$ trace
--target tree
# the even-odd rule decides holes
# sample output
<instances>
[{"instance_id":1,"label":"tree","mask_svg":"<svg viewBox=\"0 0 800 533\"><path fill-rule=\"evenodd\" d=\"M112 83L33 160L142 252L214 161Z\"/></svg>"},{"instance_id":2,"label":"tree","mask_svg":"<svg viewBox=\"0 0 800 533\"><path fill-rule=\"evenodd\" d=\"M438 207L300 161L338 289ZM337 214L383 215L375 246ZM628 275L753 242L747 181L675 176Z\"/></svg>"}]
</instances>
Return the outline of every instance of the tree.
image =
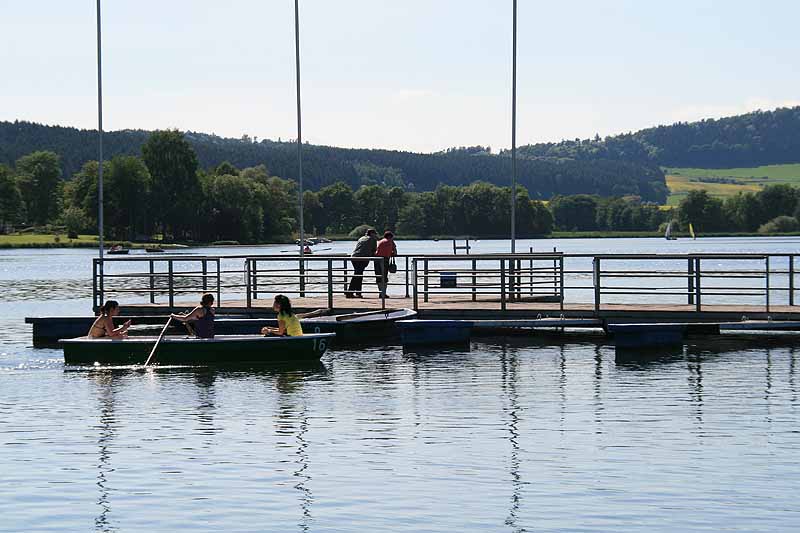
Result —
<instances>
[{"instance_id":1,"label":"tree","mask_svg":"<svg viewBox=\"0 0 800 533\"><path fill-rule=\"evenodd\" d=\"M789 216L793 215L798 204L798 198L797 189L787 184L777 184L775 185L768 185L756 194L761 210L762 222L783 215Z\"/></svg>"},{"instance_id":2,"label":"tree","mask_svg":"<svg viewBox=\"0 0 800 533\"><path fill-rule=\"evenodd\" d=\"M347 233L359 222L358 217L358 207L355 200L352 188L344 182L339 182L321 189L318 193L319 199L324 208L321 214L323 219L318 222L324 228L325 233Z\"/></svg>"},{"instance_id":3,"label":"tree","mask_svg":"<svg viewBox=\"0 0 800 533\"><path fill-rule=\"evenodd\" d=\"M199 213L197 207L199 200L200 185L197 174L198 162L195 152L179 131L175 130L153 132L142 147L143 158L152 179L152 205L154 213L154 222L161 224L165 234L181 237L187 236Z\"/></svg>"},{"instance_id":4,"label":"tree","mask_svg":"<svg viewBox=\"0 0 800 533\"><path fill-rule=\"evenodd\" d=\"M747 192L740 192L735 195L727 198L724 202L723 207L723 213L726 219L730 221L733 230L750 232L754 231L764 222L771 217L763 213L762 206L755 194Z\"/></svg>"},{"instance_id":5,"label":"tree","mask_svg":"<svg viewBox=\"0 0 800 533\"><path fill-rule=\"evenodd\" d=\"M6 226L19 223L23 221L25 216L25 205L19 188L10 168L5 165L0 164L0 233L4 230Z\"/></svg>"},{"instance_id":6,"label":"tree","mask_svg":"<svg viewBox=\"0 0 800 533\"><path fill-rule=\"evenodd\" d=\"M239 175L239 171L234 165L227 161L222 161L214 170L214 174L219 175ZM265 166L264 168L265 172L266 170Z\"/></svg>"},{"instance_id":7,"label":"tree","mask_svg":"<svg viewBox=\"0 0 800 533\"><path fill-rule=\"evenodd\" d=\"M711 197L705 190L692 190L688 194L680 203L678 209L678 218L681 225L685 227L691 223L696 231L717 231L726 229L728 225L723 214L722 201L716 198Z\"/></svg>"},{"instance_id":8,"label":"tree","mask_svg":"<svg viewBox=\"0 0 800 533\"><path fill-rule=\"evenodd\" d=\"M204 183L204 192L209 210L213 220L210 230L214 240L238 240L246 242L256 242L262 237L263 225L263 212L261 203L266 193L265 186L237 175L206 176Z\"/></svg>"},{"instance_id":9,"label":"tree","mask_svg":"<svg viewBox=\"0 0 800 533\"><path fill-rule=\"evenodd\" d=\"M87 221L87 227L97 227L98 203L98 161L87 161L77 173L68 181L64 185L63 193L65 209L72 207L80 209ZM104 179L109 173L109 161L104 161Z\"/></svg>"},{"instance_id":10,"label":"tree","mask_svg":"<svg viewBox=\"0 0 800 533\"><path fill-rule=\"evenodd\" d=\"M359 188L354 195L354 200L358 207L358 221L380 230L388 229L389 222L388 220L387 191L385 187L378 185L366 185Z\"/></svg>"},{"instance_id":11,"label":"tree","mask_svg":"<svg viewBox=\"0 0 800 533\"><path fill-rule=\"evenodd\" d=\"M584 195L574 195L572 196L557 196L550 202L549 206L552 213L556 227L561 230L568 231L589 231L597 229L597 198L592 196Z\"/></svg>"},{"instance_id":12,"label":"tree","mask_svg":"<svg viewBox=\"0 0 800 533\"><path fill-rule=\"evenodd\" d=\"M780 233L790 233L800 231L800 224L796 218L790 216L782 215L773 219L759 227L758 232L763 234Z\"/></svg>"},{"instance_id":13,"label":"tree","mask_svg":"<svg viewBox=\"0 0 800 533\"><path fill-rule=\"evenodd\" d=\"M52 221L58 214L58 200L61 183L61 169L59 156L53 152L45 151L37 151L22 157L17 161L16 168L18 175L18 184L24 199L29 220L38 225L42 225Z\"/></svg>"},{"instance_id":14,"label":"tree","mask_svg":"<svg viewBox=\"0 0 800 533\"><path fill-rule=\"evenodd\" d=\"M70 206L63 211L62 220L68 234L68 238L73 239L78 238L79 233L86 230L89 226L88 221L82 209L74 206Z\"/></svg>"},{"instance_id":15,"label":"tree","mask_svg":"<svg viewBox=\"0 0 800 533\"><path fill-rule=\"evenodd\" d=\"M138 235L149 235L152 229L148 223L150 215L149 209L151 186L151 179L146 166L139 157L129 156L115 156L108 165L108 171L104 176L107 186L107 193L104 198L104 216L109 232L116 238L136 239Z\"/></svg>"}]
</instances>

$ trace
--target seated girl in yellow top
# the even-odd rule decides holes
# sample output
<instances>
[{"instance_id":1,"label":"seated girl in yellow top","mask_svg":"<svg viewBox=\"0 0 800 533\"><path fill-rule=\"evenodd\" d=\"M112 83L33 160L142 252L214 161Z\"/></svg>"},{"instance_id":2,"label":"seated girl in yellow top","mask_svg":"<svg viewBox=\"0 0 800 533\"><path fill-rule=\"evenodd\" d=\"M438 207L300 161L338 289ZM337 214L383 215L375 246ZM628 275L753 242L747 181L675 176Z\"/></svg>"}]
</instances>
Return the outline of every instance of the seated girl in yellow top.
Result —
<instances>
[{"instance_id":1,"label":"seated girl in yellow top","mask_svg":"<svg viewBox=\"0 0 800 533\"><path fill-rule=\"evenodd\" d=\"M274 300L273 309L277 314L278 324L278 328L268 327L262 328L261 332L263 335L292 336L302 336L303 334L301 325L299 320L293 312L290 300L284 295L277 295Z\"/></svg>"},{"instance_id":2,"label":"seated girl in yellow top","mask_svg":"<svg viewBox=\"0 0 800 533\"><path fill-rule=\"evenodd\" d=\"M128 329L131 323L131 320L126 321L122 326L115 328L114 326L113 317L119 314L119 303L113 300L108 300L100 309L101 313L92 325L87 336L93 338L109 337L119 339L127 336Z\"/></svg>"}]
</instances>

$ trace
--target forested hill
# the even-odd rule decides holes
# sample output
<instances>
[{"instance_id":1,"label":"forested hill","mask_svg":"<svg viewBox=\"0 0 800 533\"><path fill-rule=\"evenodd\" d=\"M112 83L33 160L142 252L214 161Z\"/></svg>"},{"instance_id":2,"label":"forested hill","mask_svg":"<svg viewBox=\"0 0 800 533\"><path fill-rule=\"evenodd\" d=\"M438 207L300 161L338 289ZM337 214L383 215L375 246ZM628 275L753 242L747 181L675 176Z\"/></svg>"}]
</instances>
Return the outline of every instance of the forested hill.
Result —
<instances>
[{"instance_id":1,"label":"forested hill","mask_svg":"<svg viewBox=\"0 0 800 533\"><path fill-rule=\"evenodd\" d=\"M355 187L372 183L403 186L416 191L434 190L439 184L464 185L479 180L505 186L509 184L511 171L510 158L500 155L492 155L481 149L462 149L433 154L424 154L387 150L349 149L321 146L305 145L303 163L305 188L317 189L341 180ZM555 195L592 194L603 196L638 195L647 201L664 202L667 190L663 173L655 164L620 160L564 160L552 158L533 158L518 161L518 182L528 189L532 198L548 199ZM50 150L60 155L64 177L70 178L87 161L97 159L97 136L95 131L17 121L0 123L0 163L11 164L24 155L37 150ZM232 139L188 131L185 136L196 152L200 165L206 169L227 161L240 168L264 164L272 174L291 179L297 178L296 144L266 140L255 142L250 138ZM104 136L104 156L109 159L116 155L138 155L150 132L138 130L108 132Z\"/></svg>"},{"instance_id":2,"label":"forested hill","mask_svg":"<svg viewBox=\"0 0 800 533\"><path fill-rule=\"evenodd\" d=\"M753 167L762 165L800 162L800 106L792 108L780 108L773 111L758 111L738 116L662 126L642 130L637 132L610 137L537 144L519 148L519 153L526 157L563 158L586 161L593 160L622 160L632 162L656 164L664 166L711 168Z\"/></svg>"}]
</instances>

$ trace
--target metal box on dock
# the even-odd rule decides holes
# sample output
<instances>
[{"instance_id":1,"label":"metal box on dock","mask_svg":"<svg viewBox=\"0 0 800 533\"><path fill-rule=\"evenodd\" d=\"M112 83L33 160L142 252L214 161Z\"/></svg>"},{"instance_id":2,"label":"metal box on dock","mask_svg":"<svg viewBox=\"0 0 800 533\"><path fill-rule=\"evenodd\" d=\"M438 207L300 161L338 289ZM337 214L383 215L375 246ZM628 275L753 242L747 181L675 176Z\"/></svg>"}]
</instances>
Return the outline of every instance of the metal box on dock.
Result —
<instances>
[{"instance_id":1,"label":"metal box on dock","mask_svg":"<svg viewBox=\"0 0 800 533\"><path fill-rule=\"evenodd\" d=\"M457 288L457 274L454 272L440 272L440 288Z\"/></svg>"}]
</instances>

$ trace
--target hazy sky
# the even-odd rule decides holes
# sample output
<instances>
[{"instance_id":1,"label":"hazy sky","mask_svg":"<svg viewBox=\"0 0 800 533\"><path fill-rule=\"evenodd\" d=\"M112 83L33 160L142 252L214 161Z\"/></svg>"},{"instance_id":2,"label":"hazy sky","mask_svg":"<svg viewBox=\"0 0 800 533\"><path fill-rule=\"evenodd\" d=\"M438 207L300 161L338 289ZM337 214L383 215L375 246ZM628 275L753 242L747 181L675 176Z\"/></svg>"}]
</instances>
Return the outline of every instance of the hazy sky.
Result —
<instances>
[{"instance_id":1,"label":"hazy sky","mask_svg":"<svg viewBox=\"0 0 800 533\"><path fill-rule=\"evenodd\" d=\"M678 0L655 2L636 0L575 1L518 0L518 144L620 133L654 125L800 104L800 42L797 29L800 1ZM303 138L311 143L353 147L382 147L426 152L462 145L489 145L496 149L510 146L511 68L511 0L300 0L303 116ZM176 128L239 138L242 134L283 140L296 137L293 0L104 0L103 11L104 124L106 130ZM20 119L87 128L96 128L95 0L0 0L0 120Z\"/></svg>"}]
</instances>

